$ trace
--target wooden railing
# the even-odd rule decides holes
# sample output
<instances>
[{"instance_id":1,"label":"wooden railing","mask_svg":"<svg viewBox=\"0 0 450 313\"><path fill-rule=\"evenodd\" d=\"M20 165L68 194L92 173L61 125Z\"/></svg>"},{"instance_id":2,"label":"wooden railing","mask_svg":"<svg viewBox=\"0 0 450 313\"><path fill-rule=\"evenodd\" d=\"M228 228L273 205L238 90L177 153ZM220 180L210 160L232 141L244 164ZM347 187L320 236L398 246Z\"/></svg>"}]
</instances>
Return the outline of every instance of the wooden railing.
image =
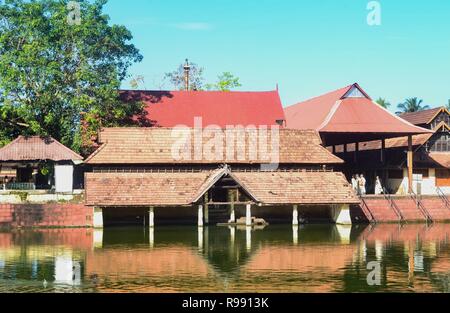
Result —
<instances>
[{"instance_id":1,"label":"wooden railing","mask_svg":"<svg viewBox=\"0 0 450 313\"><path fill-rule=\"evenodd\" d=\"M438 195L444 203L447 208L450 209L450 200L448 198L445 194L440 187L436 187L436 190Z\"/></svg>"}]
</instances>

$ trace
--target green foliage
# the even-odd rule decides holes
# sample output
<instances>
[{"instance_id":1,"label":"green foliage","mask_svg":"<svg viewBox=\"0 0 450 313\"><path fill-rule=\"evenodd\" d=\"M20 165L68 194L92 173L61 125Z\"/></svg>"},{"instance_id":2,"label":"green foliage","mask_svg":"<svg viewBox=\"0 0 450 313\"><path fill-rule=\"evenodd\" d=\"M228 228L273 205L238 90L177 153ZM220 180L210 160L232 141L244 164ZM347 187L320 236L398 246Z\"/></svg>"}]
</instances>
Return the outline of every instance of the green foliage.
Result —
<instances>
[{"instance_id":1,"label":"green foliage","mask_svg":"<svg viewBox=\"0 0 450 313\"><path fill-rule=\"evenodd\" d=\"M385 99L380 97L381 98L378 98L375 102L381 106L382 107L386 109L388 109L391 105L392 104Z\"/></svg>"},{"instance_id":2,"label":"green foliage","mask_svg":"<svg viewBox=\"0 0 450 313\"><path fill-rule=\"evenodd\" d=\"M414 98L409 98L405 100L405 102L399 104L397 108L401 110L401 112L416 112L424 110L429 109L429 105L422 105L423 101L423 100L416 98L418 97L412 97Z\"/></svg>"},{"instance_id":3,"label":"green foliage","mask_svg":"<svg viewBox=\"0 0 450 313\"><path fill-rule=\"evenodd\" d=\"M231 72L225 72L218 76L218 81L214 84L207 84L205 89L212 90L227 91L231 91L231 90L242 86L239 81L239 78L234 76Z\"/></svg>"},{"instance_id":4,"label":"green foliage","mask_svg":"<svg viewBox=\"0 0 450 313\"><path fill-rule=\"evenodd\" d=\"M118 89L122 80L126 79L129 66L142 60L140 53L130 42L132 35L124 26L108 25L109 17L101 12L107 0L79 0L81 21L79 25L68 23L68 16L71 10L67 6L69 0L5 0L0 7L0 144L7 142L20 134L31 135L49 135L78 151L86 144L81 133L81 116L87 117L92 123L86 126L91 132L95 132L99 126L111 126L133 124L129 117L142 112L142 103L125 104L118 101Z\"/></svg>"}]
</instances>

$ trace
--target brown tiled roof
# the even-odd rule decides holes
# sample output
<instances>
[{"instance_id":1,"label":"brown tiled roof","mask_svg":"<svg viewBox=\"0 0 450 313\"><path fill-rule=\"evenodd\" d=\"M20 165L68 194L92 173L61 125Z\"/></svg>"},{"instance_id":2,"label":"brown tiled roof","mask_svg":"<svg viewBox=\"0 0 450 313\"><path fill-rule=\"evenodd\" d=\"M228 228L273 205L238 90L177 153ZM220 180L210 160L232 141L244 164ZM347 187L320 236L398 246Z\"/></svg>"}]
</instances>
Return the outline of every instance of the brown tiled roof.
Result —
<instances>
[{"instance_id":1,"label":"brown tiled roof","mask_svg":"<svg viewBox=\"0 0 450 313\"><path fill-rule=\"evenodd\" d=\"M343 204L360 203L342 173L329 172L231 172L220 169L214 171L162 173L86 173L85 183L86 193L86 204L94 206L186 206L194 203L219 179L225 175L230 175L245 190L252 196L254 201L263 204Z\"/></svg>"},{"instance_id":2,"label":"brown tiled roof","mask_svg":"<svg viewBox=\"0 0 450 313\"><path fill-rule=\"evenodd\" d=\"M446 108L440 107L439 108L435 108L416 112L412 112L400 114L399 117L415 125L419 125L426 124L430 123L435 116L440 112Z\"/></svg>"},{"instance_id":3,"label":"brown tiled roof","mask_svg":"<svg viewBox=\"0 0 450 313\"><path fill-rule=\"evenodd\" d=\"M440 165L446 168L450 168L450 153L442 152L436 152L434 153L430 153L429 156L431 159Z\"/></svg>"},{"instance_id":4,"label":"brown tiled roof","mask_svg":"<svg viewBox=\"0 0 450 313\"><path fill-rule=\"evenodd\" d=\"M253 194L257 198L258 202L265 204L348 204L360 202L355 195L351 187L342 173L332 172L235 172L231 174L237 178L239 183Z\"/></svg>"},{"instance_id":5,"label":"brown tiled roof","mask_svg":"<svg viewBox=\"0 0 450 313\"><path fill-rule=\"evenodd\" d=\"M50 137L43 138L38 136L28 137L19 136L19 137L9 144L0 149L0 161L31 161L46 160L57 161L80 160L84 160L81 156L60 143L56 140Z\"/></svg>"},{"instance_id":6,"label":"brown tiled roof","mask_svg":"<svg viewBox=\"0 0 450 313\"><path fill-rule=\"evenodd\" d=\"M100 141L104 145L85 161L89 164L162 164L173 163L196 164L220 164L225 163L246 164L273 163L270 157L272 151L270 130L266 139L269 146L266 154L256 153L258 149L250 149L251 143L247 134L244 139L239 131L230 132L237 138L243 138L236 141L234 156L228 157L225 150L217 159L214 154L213 158L204 157L200 161L193 158L180 160L172 157L172 148L176 145L183 146L192 153L188 154L192 156L195 150L194 141L195 135L193 129L185 129L173 137L173 129L169 128L105 128L100 135ZM279 163L312 164L331 164L344 163L341 159L333 155L322 146L320 138L316 131L310 131L279 129ZM240 148L246 150L243 160L236 155ZM204 134L203 142L207 143L212 138ZM222 140L224 148L226 139L224 135ZM183 140L181 134L189 135ZM257 140L265 140L260 135Z\"/></svg>"},{"instance_id":7,"label":"brown tiled roof","mask_svg":"<svg viewBox=\"0 0 450 313\"><path fill-rule=\"evenodd\" d=\"M85 178L85 190L86 204L96 206L167 206L171 205L178 206L190 205L198 192L214 172L206 171L201 172L152 173L86 173Z\"/></svg>"},{"instance_id":8,"label":"brown tiled roof","mask_svg":"<svg viewBox=\"0 0 450 313\"><path fill-rule=\"evenodd\" d=\"M393 148L408 147L408 137L399 137L397 138L386 139L385 143L386 149ZM371 141L359 143L359 151L372 150L381 150L381 140L376 141ZM413 136L413 146L421 146L425 144L434 134L421 134ZM355 150L355 145L350 143L347 147L347 152L351 152ZM336 153L343 153L343 146L336 146Z\"/></svg>"}]
</instances>

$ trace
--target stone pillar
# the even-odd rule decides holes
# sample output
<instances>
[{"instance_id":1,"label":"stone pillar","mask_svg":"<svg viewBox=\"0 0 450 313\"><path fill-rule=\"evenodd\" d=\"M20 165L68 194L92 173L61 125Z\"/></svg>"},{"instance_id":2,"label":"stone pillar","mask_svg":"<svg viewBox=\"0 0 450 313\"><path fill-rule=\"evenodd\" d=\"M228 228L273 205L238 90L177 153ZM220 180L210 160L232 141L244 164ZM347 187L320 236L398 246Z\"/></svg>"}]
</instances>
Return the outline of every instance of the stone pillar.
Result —
<instances>
[{"instance_id":1,"label":"stone pillar","mask_svg":"<svg viewBox=\"0 0 450 313\"><path fill-rule=\"evenodd\" d=\"M199 252L202 252L203 251L204 241L203 227L199 227L198 230L198 248Z\"/></svg>"},{"instance_id":2,"label":"stone pillar","mask_svg":"<svg viewBox=\"0 0 450 313\"><path fill-rule=\"evenodd\" d=\"M199 227L203 227L204 223L203 222L203 205L199 205L198 208L198 225Z\"/></svg>"},{"instance_id":3,"label":"stone pillar","mask_svg":"<svg viewBox=\"0 0 450 313\"><path fill-rule=\"evenodd\" d=\"M103 246L103 230L102 228L98 228L93 230L93 248L96 248L101 249Z\"/></svg>"},{"instance_id":4,"label":"stone pillar","mask_svg":"<svg viewBox=\"0 0 450 313\"><path fill-rule=\"evenodd\" d=\"M154 207L150 207L149 214L149 227L152 228L154 227Z\"/></svg>"},{"instance_id":5,"label":"stone pillar","mask_svg":"<svg viewBox=\"0 0 450 313\"><path fill-rule=\"evenodd\" d=\"M251 205L249 204L247 204L246 209L246 226L252 226L252 220Z\"/></svg>"},{"instance_id":6,"label":"stone pillar","mask_svg":"<svg viewBox=\"0 0 450 313\"><path fill-rule=\"evenodd\" d=\"M332 216L335 223L339 225L352 225L352 222L350 214L350 206L348 205L342 205L340 206L336 206L332 207Z\"/></svg>"},{"instance_id":7,"label":"stone pillar","mask_svg":"<svg viewBox=\"0 0 450 313\"><path fill-rule=\"evenodd\" d=\"M209 223L209 206L208 201L209 203L208 193L205 193L204 200L205 198L204 215L204 222L207 226Z\"/></svg>"},{"instance_id":8,"label":"stone pillar","mask_svg":"<svg viewBox=\"0 0 450 313\"><path fill-rule=\"evenodd\" d=\"M340 240L341 243L344 244L350 244L351 240L351 233L352 225L344 224L346 225L340 224L336 224L338 225L335 225L337 233L338 233Z\"/></svg>"},{"instance_id":9,"label":"stone pillar","mask_svg":"<svg viewBox=\"0 0 450 313\"><path fill-rule=\"evenodd\" d=\"M298 225L293 225L293 243L294 245L298 245L298 235L299 229Z\"/></svg>"},{"instance_id":10,"label":"stone pillar","mask_svg":"<svg viewBox=\"0 0 450 313\"><path fill-rule=\"evenodd\" d=\"M236 222L235 209L234 203L231 204L230 213L230 218L229 223L234 223Z\"/></svg>"},{"instance_id":11,"label":"stone pillar","mask_svg":"<svg viewBox=\"0 0 450 313\"><path fill-rule=\"evenodd\" d=\"M246 247L247 251L250 251L251 249L251 239L252 241L251 234L252 228L251 226L247 226L246 229Z\"/></svg>"},{"instance_id":12,"label":"stone pillar","mask_svg":"<svg viewBox=\"0 0 450 313\"><path fill-rule=\"evenodd\" d=\"M154 227L150 227L149 232L149 240L150 248L152 248L153 250L154 246Z\"/></svg>"},{"instance_id":13,"label":"stone pillar","mask_svg":"<svg viewBox=\"0 0 450 313\"><path fill-rule=\"evenodd\" d=\"M299 222L298 213L298 205L294 205L293 208L293 224L294 226L298 226Z\"/></svg>"},{"instance_id":14,"label":"stone pillar","mask_svg":"<svg viewBox=\"0 0 450 313\"><path fill-rule=\"evenodd\" d=\"M93 217L93 227L96 228L103 228L103 209L101 208L96 207L92 210L94 210Z\"/></svg>"}]
</instances>

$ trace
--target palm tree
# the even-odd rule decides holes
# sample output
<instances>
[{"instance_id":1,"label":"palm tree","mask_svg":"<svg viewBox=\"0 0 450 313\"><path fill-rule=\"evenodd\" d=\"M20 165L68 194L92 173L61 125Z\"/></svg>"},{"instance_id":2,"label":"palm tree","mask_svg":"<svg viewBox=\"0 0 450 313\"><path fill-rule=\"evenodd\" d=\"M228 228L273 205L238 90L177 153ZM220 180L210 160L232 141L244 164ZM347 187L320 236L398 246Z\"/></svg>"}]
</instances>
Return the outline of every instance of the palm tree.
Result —
<instances>
[{"instance_id":1,"label":"palm tree","mask_svg":"<svg viewBox=\"0 0 450 313\"><path fill-rule=\"evenodd\" d=\"M381 106L382 107L386 109L388 109L389 105L390 107L391 105L392 104L385 99L380 97L381 98L378 98L375 102Z\"/></svg>"},{"instance_id":2,"label":"palm tree","mask_svg":"<svg viewBox=\"0 0 450 313\"><path fill-rule=\"evenodd\" d=\"M422 105L423 101L421 98L420 100L416 97L412 97L414 98L409 98L405 100L405 102L398 104L398 109L399 109L404 113L411 112L415 112L424 110L429 109L429 105Z\"/></svg>"}]
</instances>

